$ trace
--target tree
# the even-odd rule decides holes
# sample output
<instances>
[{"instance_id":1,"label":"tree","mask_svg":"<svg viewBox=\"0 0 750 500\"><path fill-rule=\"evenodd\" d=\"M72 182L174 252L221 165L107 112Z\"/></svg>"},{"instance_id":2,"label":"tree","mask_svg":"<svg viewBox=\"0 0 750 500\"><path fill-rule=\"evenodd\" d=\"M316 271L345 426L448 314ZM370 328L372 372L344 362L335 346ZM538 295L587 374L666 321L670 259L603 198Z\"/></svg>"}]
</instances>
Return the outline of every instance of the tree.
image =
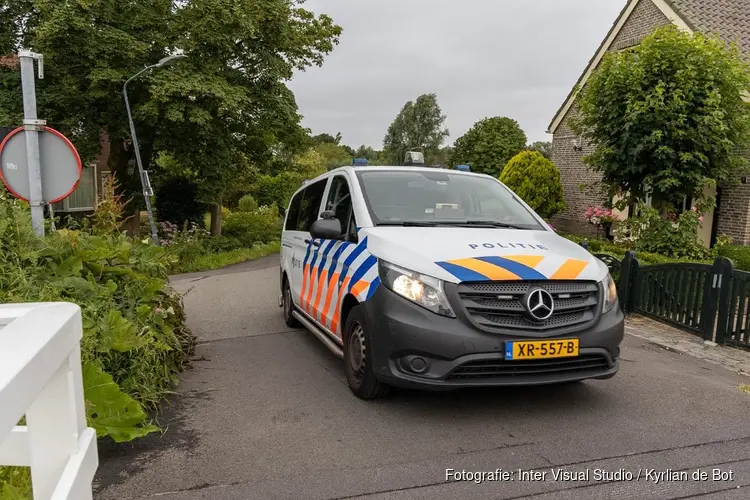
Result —
<instances>
[{"instance_id":1,"label":"tree","mask_svg":"<svg viewBox=\"0 0 750 500\"><path fill-rule=\"evenodd\" d=\"M136 72L179 48L189 57L168 69L159 69L132 82L129 93L146 170L159 151L165 151L194 175L200 186L200 200L214 204L212 227L218 233L219 206L226 191L249 166L263 167L279 161L279 153L289 149L289 158L310 139L302 128L294 96L286 85L294 71L321 64L324 56L334 48L341 30L328 16L312 14L288 0L134 0L127 2L68 2L33 0L33 9L24 13L0 9L0 26L19 26L11 43L1 37L2 45L27 46L45 55L45 79L38 82L39 116L69 135L85 159L92 159L100 150L100 134L105 130L110 142L109 164L129 196L140 195L140 181L132 166L133 154L121 91L123 82ZM16 108L2 112L17 121L20 117L20 100L5 97L18 95L18 74L12 75L13 85L5 85L8 71L0 68L0 103L16 101Z\"/></svg>"},{"instance_id":2,"label":"tree","mask_svg":"<svg viewBox=\"0 0 750 500\"><path fill-rule=\"evenodd\" d=\"M541 153L544 157L550 160L552 159L552 143L547 141L536 141L527 147L527 149Z\"/></svg>"},{"instance_id":3,"label":"tree","mask_svg":"<svg viewBox=\"0 0 750 500\"><path fill-rule=\"evenodd\" d=\"M325 133L319 134L311 137L312 142L317 145L320 144L330 144L339 145L342 138L340 131L335 137L329 134Z\"/></svg>"},{"instance_id":4,"label":"tree","mask_svg":"<svg viewBox=\"0 0 750 500\"><path fill-rule=\"evenodd\" d=\"M526 146L526 135L515 120L505 117L495 117L484 119L476 123L462 136L455 143L452 159L452 165L469 164L474 172L485 173L497 177L506 163Z\"/></svg>"},{"instance_id":5,"label":"tree","mask_svg":"<svg viewBox=\"0 0 750 500\"><path fill-rule=\"evenodd\" d=\"M504 168L499 180L512 190L543 218L548 219L561 212L565 209L565 204L559 171L552 162L544 157L541 153L534 151L523 151L511 159Z\"/></svg>"},{"instance_id":6,"label":"tree","mask_svg":"<svg viewBox=\"0 0 750 500\"><path fill-rule=\"evenodd\" d=\"M408 151L413 150L421 150L427 158L438 153L445 138L449 135L449 131L443 127L446 117L441 111L435 94L425 94L420 96L414 101L408 101L389 127L383 143L384 148L383 154L391 164L398 165L402 164Z\"/></svg>"},{"instance_id":7,"label":"tree","mask_svg":"<svg viewBox=\"0 0 750 500\"><path fill-rule=\"evenodd\" d=\"M743 100L743 93L750 90L750 69L742 61L736 47L729 48L719 39L697 33L692 35L670 26L657 30L633 49L606 55L579 95L579 118L573 124L577 132L594 146L594 151L584 159L586 163L601 174L611 194L622 192L632 201L643 200L650 189L653 202L664 208L681 201L686 194L701 200L706 184L728 180L747 165L740 151L746 149L750 140L750 107Z\"/></svg>"}]
</instances>

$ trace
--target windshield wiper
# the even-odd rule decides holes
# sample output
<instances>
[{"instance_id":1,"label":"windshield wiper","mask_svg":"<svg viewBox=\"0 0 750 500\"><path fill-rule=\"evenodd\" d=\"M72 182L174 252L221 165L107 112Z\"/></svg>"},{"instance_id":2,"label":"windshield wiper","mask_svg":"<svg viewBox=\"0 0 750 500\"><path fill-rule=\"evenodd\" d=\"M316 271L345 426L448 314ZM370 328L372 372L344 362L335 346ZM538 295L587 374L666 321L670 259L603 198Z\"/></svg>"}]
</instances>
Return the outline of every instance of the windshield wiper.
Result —
<instances>
[{"instance_id":1,"label":"windshield wiper","mask_svg":"<svg viewBox=\"0 0 750 500\"><path fill-rule=\"evenodd\" d=\"M503 222L496 221L480 220L467 220L465 221L458 221L451 224L462 226L490 227L503 228L526 230L530 229L530 228L512 224Z\"/></svg>"},{"instance_id":2,"label":"windshield wiper","mask_svg":"<svg viewBox=\"0 0 750 500\"><path fill-rule=\"evenodd\" d=\"M531 228L511 224L497 221L477 220L458 220L454 221L446 220L438 221L389 221L379 222L377 226L392 226L415 227L436 227L440 226L459 227L476 227L499 228L503 228L527 230Z\"/></svg>"},{"instance_id":3,"label":"windshield wiper","mask_svg":"<svg viewBox=\"0 0 750 500\"><path fill-rule=\"evenodd\" d=\"M423 221L386 221L384 222L378 222L376 226L393 226L416 227L436 227L437 223L433 222Z\"/></svg>"}]
</instances>

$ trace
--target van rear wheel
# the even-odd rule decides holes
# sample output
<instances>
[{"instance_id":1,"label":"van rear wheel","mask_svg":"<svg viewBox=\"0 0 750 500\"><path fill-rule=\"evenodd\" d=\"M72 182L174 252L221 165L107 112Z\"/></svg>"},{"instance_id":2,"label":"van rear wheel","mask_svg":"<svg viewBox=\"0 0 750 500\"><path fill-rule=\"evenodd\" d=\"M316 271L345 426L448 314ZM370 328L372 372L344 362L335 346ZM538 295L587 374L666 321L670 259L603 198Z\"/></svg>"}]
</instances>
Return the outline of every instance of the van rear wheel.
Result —
<instances>
[{"instance_id":1,"label":"van rear wheel","mask_svg":"<svg viewBox=\"0 0 750 500\"><path fill-rule=\"evenodd\" d=\"M390 392L390 387L377 379L373 370L370 352L371 339L363 307L358 305L351 309L347 318L344 330L344 363L345 373L349 387L356 396L362 399L374 399L386 396Z\"/></svg>"}]
</instances>

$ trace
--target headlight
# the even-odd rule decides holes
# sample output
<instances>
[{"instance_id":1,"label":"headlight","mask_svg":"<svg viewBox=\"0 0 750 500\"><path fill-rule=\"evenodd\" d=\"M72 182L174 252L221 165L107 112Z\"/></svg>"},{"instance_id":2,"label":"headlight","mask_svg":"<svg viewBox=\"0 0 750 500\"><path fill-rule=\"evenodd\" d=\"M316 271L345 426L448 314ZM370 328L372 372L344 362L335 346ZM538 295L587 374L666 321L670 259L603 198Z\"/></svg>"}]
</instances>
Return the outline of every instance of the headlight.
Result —
<instances>
[{"instance_id":1,"label":"headlight","mask_svg":"<svg viewBox=\"0 0 750 500\"><path fill-rule=\"evenodd\" d=\"M423 275L394 265L379 259L379 271L381 283L391 290L405 298L437 314L449 317L456 317L450 305L444 292L442 281L432 277Z\"/></svg>"},{"instance_id":2,"label":"headlight","mask_svg":"<svg viewBox=\"0 0 750 500\"><path fill-rule=\"evenodd\" d=\"M617 291L616 284L614 280L609 273L608 273L606 278L602 281L604 293L603 313L607 313L613 308L617 301Z\"/></svg>"}]
</instances>

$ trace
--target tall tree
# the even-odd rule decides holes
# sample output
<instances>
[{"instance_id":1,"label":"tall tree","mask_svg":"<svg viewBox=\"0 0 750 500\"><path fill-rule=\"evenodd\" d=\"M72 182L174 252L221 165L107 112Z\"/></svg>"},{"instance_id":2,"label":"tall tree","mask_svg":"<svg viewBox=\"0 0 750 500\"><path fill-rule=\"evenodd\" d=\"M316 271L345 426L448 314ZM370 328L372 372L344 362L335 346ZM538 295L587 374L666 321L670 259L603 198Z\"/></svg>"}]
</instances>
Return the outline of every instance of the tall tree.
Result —
<instances>
[{"instance_id":1,"label":"tall tree","mask_svg":"<svg viewBox=\"0 0 750 500\"><path fill-rule=\"evenodd\" d=\"M742 60L736 47L729 48L718 39L700 34L688 34L670 26L656 31L631 50L608 54L581 91L579 97L580 117L574 128L596 148L585 159L586 163L601 174L612 195L621 190L633 201L644 199L650 189L653 201L665 209L689 195L695 199L702 198L705 184L727 180L748 164L742 153L750 141L750 107L743 99L743 94L750 91L750 69Z\"/></svg>"},{"instance_id":2,"label":"tall tree","mask_svg":"<svg viewBox=\"0 0 750 500\"><path fill-rule=\"evenodd\" d=\"M417 149L423 151L427 160L438 153L445 139L449 135L449 131L443 126L446 118L439 107L436 94L425 94L420 96L414 101L408 101L390 126L384 139L384 155L394 165L402 164L408 151Z\"/></svg>"},{"instance_id":3,"label":"tall tree","mask_svg":"<svg viewBox=\"0 0 750 500\"><path fill-rule=\"evenodd\" d=\"M325 143L330 144L339 145L342 138L340 131L335 137L329 134L325 133L319 134L311 137L313 143L317 145L318 144L323 144Z\"/></svg>"},{"instance_id":4,"label":"tall tree","mask_svg":"<svg viewBox=\"0 0 750 500\"><path fill-rule=\"evenodd\" d=\"M201 200L218 205L226 189L246 166L273 163L286 148L291 159L296 149L302 149L308 135L299 126L300 118L293 95L286 85L294 71L322 63L324 55L332 50L341 31L327 15L318 16L299 7L298 0L148 0L84 2L45 0L33 0L32 20L8 21L0 17L0 27L11 24L21 27L15 41L44 54L46 74L38 87L40 116L71 135L77 147L89 158L99 151L101 130L107 131L110 141L109 165L131 194L140 192L138 176L132 167L133 154L121 91L123 82L137 71L180 48L188 57L171 68L157 70L132 82L129 93L146 169L159 149L171 153L175 160L195 173L201 184ZM6 102L3 96L18 92L17 87L0 86L0 102ZM9 11L0 9L1 17Z\"/></svg>"},{"instance_id":5,"label":"tall tree","mask_svg":"<svg viewBox=\"0 0 750 500\"><path fill-rule=\"evenodd\" d=\"M553 159L552 158L552 143L547 141L536 141L530 145L526 148L532 151L536 151L543 155L543 156L549 160Z\"/></svg>"},{"instance_id":6,"label":"tall tree","mask_svg":"<svg viewBox=\"0 0 750 500\"><path fill-rule=\"evenodd\" d=\"M488 174L497 177L510 159L526 147L527 136L520 127L516 120L506 117L494 117L484 119L476 123L462 136L456 141L451 161L454 166L460 164L469 164L473 171Z\"/></svg>"}]
</instances>

